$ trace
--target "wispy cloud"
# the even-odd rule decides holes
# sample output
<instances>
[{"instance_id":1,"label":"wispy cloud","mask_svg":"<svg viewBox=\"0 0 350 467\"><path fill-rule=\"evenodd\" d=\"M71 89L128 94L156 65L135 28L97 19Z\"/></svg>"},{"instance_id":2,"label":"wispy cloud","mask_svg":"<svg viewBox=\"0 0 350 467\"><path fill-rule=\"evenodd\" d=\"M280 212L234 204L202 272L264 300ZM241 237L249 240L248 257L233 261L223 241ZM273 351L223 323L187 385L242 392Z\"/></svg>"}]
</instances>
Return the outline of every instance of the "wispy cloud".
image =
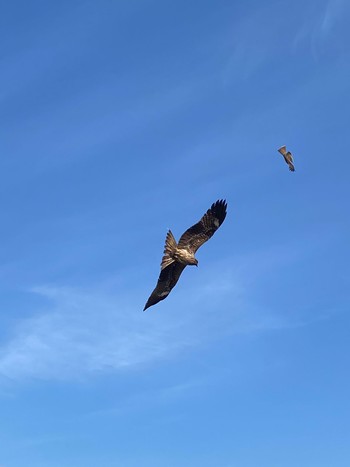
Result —
<instances>
[{"instance_id":1,"label":"wispy cloud","mask_svg":"<svg viewBox=\"0 0 350 467\"><path fill-rule=\"evenodd\" d=\"M165 310L156 309L142 314L140 304L134 299L135 291L124 297L104 288L82 289L54 286L41 286L31 290L48 303L45 311L21 320L12 331L12 335L0 349L0 375L14 380L32 379L61 380L83 379L94 374L132 369L162 359L171 358L178 353L201 345L211 339L236 333L252 333L298 326L305 324L305 320L296 318L292 322L283 314L266 309L263 304L257 306L251 298L254 294L254 284L270 265L257 269L255 279L249 270L249 257L241 262L246 266L233 269L230 262L213 264L203 276L192 274L191 281L183 281L182 287L175 291ZM276 257L282 264L290 260L271 253L269 257ZM195 271L185 271L185 276ZM216 280L216 274L220 274L220 280Z\"/></svg>"},{"instance_id":2,"label":"wispy cloud","mask_svg":"<svg viewBox=\"0 0 350 467\"><path fill-rule=\"evenodd\" d=\"M29 378L62 379L81 377L91 372L129 367L169 354L187 343L179 338L174 343L169 337L169 331L173 326L162 319L156 321L135 309L130 305L118 303L115 296L94 292L57 287L40 287L32 291L51 301L47 312L22 321L14 331L13 337L8 344L3 347L0 354L0 373L14 379Z\"/></svg>"},{"instance_id":3,"label":"wispy cloud","mask_svg":"<svg viewBox=\"0 0 350 467\"><path fill-rule=\"evenodd\" d=\"M227 40L229 46L226 46L228 53L225 64L222 71L222 81L224 85L229 85L237 81L245 80L249 78L258 71L261 66L265 63L271 53L271 38L269 34L270 27L266 27L266 23L271 21L270 15L266 15L267 9L262 8L250 16L247 17L238 24L234 24ZM265 28L260 28L263 22Z\"/></svg>"},{"instance_id":4,"label":"wispy cloud","mask_svg":"<svg viewBox=\"0 0 350 467\"><path fill-rule=\"evenodd\" d=\"M11 379L36 378L51 379L69 379L82 378L88 374L101 371L112 371L130 368L169 356L198 342L200 336L190 322L196 314L189 315L181 312L169 314L153 312L142 313L138 305L131 299L119 300L115 294L98 290L90 291L59 287L37 287L32 292L41 296L49 302L46 312L22 320L14 330L12 337L0 350L0 374Z\"/></svg>"},{"instance_id":5,"label":"wispy cloud","mask_svg":"<svg viewBox=\"0 0 350 467\"><path fill-rule=\"evenodd\" d=\"M320 30L322 34L326 35L331 32L335 25L337 21L340 17L345 6L344 0L329 0L326 6L322 19L321 18Z\"/></svg>"},{"instance_id":6,"label":"wispy cloud","mask_svg":"<svg viewBox=\"0 0 350 467\"><path fill-rule=\"evenodd\" d=\"M138 412L145 409L149 410L150 407L172 404L182 398L188 398L191 394L195 395L202 386L209 381L198 379L191 379L177 384L139 392L122 399L114 402L112 406L108 406L102 409L92 411L86 414L87 419L88 418L98 417L108 415L114 416L123 414L127 412ZM179 413L176 415L182 417Z\"/></svg>"},{"instance_id":7,"label":"wispy cloud","mask_svg":"<svg viewBox=\"0 0 350 467\"><path fill-rule=\"evenodd\" d=\"M31 288L30 292L42 300L40 311L20 320L7 335L9 336L0 348L0 377L15 380L31 379L62 380L82 379L103 372L112 372L135 368L163 359L173 358L176 354L196 348L211 340L238 333L245 334L299 327L320 319L325 319L325 315L309 317L304 305L302 310L278 309L279 305L288 308L282 299L271 308L270 300L264 301L266 281L280 282L285 271L317 250L323 243L313 241L307 250L299 245L310 244L306 237L303 242L292 240L287 244L272 245L219 261L206 261L206 267L195 270L189 267L184 271L180 286L175 289L167 301L145 313L141 312L144 302L140 297L146 299L154 280L141 281L142 291L133 271L129 277L110 279L101 286L82 288L54 285Z\"/></svg>"},{"instance_id":8,"label":"wispy cloud","mask_svg":"<svg viewBox=\"0 0 350 467\"><path fill-rule=\"evenodd\" d=\"M293 47L294 51L308 43L313 58L316 62L323 53L325 49L337 47L338 43L331 43L331 35L335 28L338 22L342 20L347 6L345 0L330 0L324 4L319 6L318 14L308 15L304 21L304 23L296 33L293 43Z\"/></svg>"}]
</instances>

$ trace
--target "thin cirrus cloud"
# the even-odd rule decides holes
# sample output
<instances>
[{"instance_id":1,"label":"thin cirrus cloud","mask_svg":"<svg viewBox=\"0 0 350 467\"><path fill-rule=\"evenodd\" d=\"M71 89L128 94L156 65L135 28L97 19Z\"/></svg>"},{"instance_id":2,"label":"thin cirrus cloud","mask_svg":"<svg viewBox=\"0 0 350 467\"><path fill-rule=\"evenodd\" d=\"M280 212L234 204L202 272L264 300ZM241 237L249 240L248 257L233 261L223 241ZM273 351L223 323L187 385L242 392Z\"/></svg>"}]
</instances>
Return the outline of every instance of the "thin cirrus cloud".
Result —
<instances>
[{"instance_id":1,"label":"thin cirrus cloud","mask_svg":"<svg viewBox=\"0 0 350 467\"><path fill-rule=\"evenodd\" d=\"M335 26L337 22L341 17L343 11L346 6L345 0L330 0L327 4L323 16L320 27L322 34L326 34L330 33Z\"/></svg>"},{"instance_id":2,"label":"thin cirrus cloud","mask_svg":"<svg viewBox=\"0 0 350 467\"><path fill-rule=\"evenodd\" d=\"M317 4L317 10L305 15L303 22L295 34L292 48L294 52L302 50L307 46L306 50L310 51L313 60L317 62L326 50L332 50L332 56L342 52L344 43L334 36L333 34L337 28L338 30L342 27L339 23L345 20L348 13L348 8L345 1L341 0L330 0L322 5ZM342 28L342 34L346 34L346 28Z\"/></svg>"},{"instance_id":3,"label":"thin cirrus cloud","mask_svg":"<svg viewBox=\"0 0 350 467\"><path fill-rule=\"evenodd\" d=\"M275 255L270 251L268 264L262 266L253 278L250 272L241 267L232 268L231 261L213 264L200 276L192 275L191 281L185 273L184 281L168 300L163 310L159 307L146 313L141 312L141 304L129 297L148 295L146 290L133 291L123 298L115 292L97 287L89 290L56 286L43 286L32 289L32 293L41 297L47 304L45 310L23 319L12 329L12 336L0 347L0 376L9 380L21 381L37 379L46 380L80 380L97 374L129 370L161 360L172 358L182 352L198 349L205 343L211 340L237 333L248 334L307 325L307 320L295 317L292 321L287 315L254 303L254 290L270 266L271 260L284 265L290 261L287 257L281 258L277 250ZM220 281L214 280L216 268L220 273ZM239 263L247 265L249 258L243 258ZM213 302L220 313L212 312Z\"/></svg>"},{"instance_id":4,"label":"thin cirrus cloud","mask_svg":"<svg viewBox=\"0 0 350 467\"><path fill-rule=\"evenodd\" d=\"M142 315L136 315L126 308L116 304L115 297L100 294L60 287L40 287L32 290L51 302L48 311L24 320L15 329L13 337L8 344L3 347L0 358L0 373L4 376L17 380L31 378L62 380L74 379L96 371L121 369L127 367L131 367L156 358L166 350L170 352L172 346L167 343L167 326L151 325L147 322L142 324Z\"/></svg>"},{"instance_id":5,"label":"thin cirrus cloud","mask_svg":"<svg viewBox=\"0 0 350 467\"><path fill-rule=\"evenodd\" d=\"M15 380L31 379L64 380L79 379L97 372L122 370L149 363L160 358L167 358L183 349L197 344L204 330L198 331L191 323L196 313L189 315L181 312L170 316L157 311L152 313L141 313L139 305L129 300L122 302L113 294L96 290L92 292L62 287L38 287L32 291L50 302L47 311L23 320L14 330L12 338L0 350L0 375Z\"/></svg>"}]
</instances>

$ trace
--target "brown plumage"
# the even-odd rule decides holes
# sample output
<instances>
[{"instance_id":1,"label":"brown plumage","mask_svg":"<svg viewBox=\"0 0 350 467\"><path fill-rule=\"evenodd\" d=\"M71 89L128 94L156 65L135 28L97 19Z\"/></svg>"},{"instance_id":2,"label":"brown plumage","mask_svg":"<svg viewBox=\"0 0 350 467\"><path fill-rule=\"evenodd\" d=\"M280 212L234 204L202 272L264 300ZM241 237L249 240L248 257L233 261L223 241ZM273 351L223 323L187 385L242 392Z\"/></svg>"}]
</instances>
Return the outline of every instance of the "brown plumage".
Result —
<instances>
[{"instance_id":1,"label":"brown plumage","mask_svg":"<svg viewBox=\"0 0 350 467\"><path fill-rule=\"evenodd\" d=\"M199 222L194 225L184 232L180 239L178 245L172 233L169 229L166 238L164 252L161 264L161 272L156 286L149 298L144 308L144 311L151 306L166 298L172 289L176 284L182 272L187 265L198 265L198 262L194 255L200 246L210 239L223 222L226 216L227 204L225 200L217 200L204 215Z\"/></svg>"},{"instance_id":2,"label":"brown plumage","mask_svg":"<svg viewBox=\"0 0 350 467\"><path fill-rule=\"evenodd\" d=\"M286 150L286 146L282 146L277 150L281 153L289 167L289 170L294 172L295 170L293 157L291 152Z\"/></svg>"}]
</instances>

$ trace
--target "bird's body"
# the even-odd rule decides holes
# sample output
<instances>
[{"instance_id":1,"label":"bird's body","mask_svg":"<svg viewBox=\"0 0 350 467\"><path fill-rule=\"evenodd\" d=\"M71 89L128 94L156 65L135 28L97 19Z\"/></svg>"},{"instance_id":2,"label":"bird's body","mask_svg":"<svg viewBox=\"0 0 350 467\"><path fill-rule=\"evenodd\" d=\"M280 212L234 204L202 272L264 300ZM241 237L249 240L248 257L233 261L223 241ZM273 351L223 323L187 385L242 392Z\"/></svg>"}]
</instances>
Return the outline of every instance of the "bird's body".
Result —
<instances>
[{"instance_id":1,"label":"bird's body","mask_svg":"<svg viewBox=\"0 0 350 467\"><path fill-rule=\"evenodd\" d=\"M195 255L191 253L184 249L178 248L177 248L173 254L173 258L180 263L186 265L197 265L197 261L194 256Z\"/></svg>"},{"instance_id":2,"label":"bird's body","mask_svg":"<svg viewBox=\"0 0 350 467\"><path fill-rule=\"evenodd\" d=\"M165 242L164 253L161 264L161 272L156 287L153 291L146 304L144 310L153 305L166 298L172 289L176 284L184 268L188 265L198 265L198 261L195 257L195 253L202 244L209 240L225 219L227 204L225 200L219 200L213 204L200 221L187 230L181 237L179 243L177 243L171 231L168 231Z\"/></svg>"},{"instance_id":3,"label":"bird's body","mask_svg":"<svg viewBox=\"0 0 350 467\"><path fill-rule=\"evenodd\" d=\"M289 170L294 172L295 171L294 162L292 155L293 154L289 151L287 151L286 146L283 146L278 149L278 150L283 157L284 157L285 161L288 165L289 166Z\"/></svg>"}]
</instances>

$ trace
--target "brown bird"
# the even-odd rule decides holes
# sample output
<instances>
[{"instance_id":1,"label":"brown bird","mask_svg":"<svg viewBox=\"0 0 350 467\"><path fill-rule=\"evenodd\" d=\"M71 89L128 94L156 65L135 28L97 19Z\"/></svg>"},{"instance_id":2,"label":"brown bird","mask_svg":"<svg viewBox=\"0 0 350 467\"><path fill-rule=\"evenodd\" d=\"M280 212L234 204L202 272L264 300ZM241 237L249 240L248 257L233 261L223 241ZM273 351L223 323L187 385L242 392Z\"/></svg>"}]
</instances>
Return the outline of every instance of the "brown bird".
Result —
<instances>
[{"instance_id":1,"label":"brown bird","mask_svg":"<svg viewBox=\"0 0 350 467\"><path fill-rule=\"evenodd\" d=\"M204 215L199 222L191 227L182 235L178 245L170 229L166 236L164 255L162 259L160 275L156 286L149 298L144 308L144 311L151 306L166 298L176 284L182 272L187 265L198 265L198 261L194 256L196 252L205 242L211 238L223 222L226 216L227 204L225 200L217 200Z\"/></svg>"},{"instance_id":2,"label":"brown bird","mask_svg":"<svg viewBox=\"0 0 350 467\"><path fill-rule=\"evenodd\" d=\"M295 168L293 163L294 161L291 152L286 150L286 146L283 146L278 149L278 150L283 156L285 160L289 167L289 170L293 172L295 171Z\"/></svg>"}]
</instances>

